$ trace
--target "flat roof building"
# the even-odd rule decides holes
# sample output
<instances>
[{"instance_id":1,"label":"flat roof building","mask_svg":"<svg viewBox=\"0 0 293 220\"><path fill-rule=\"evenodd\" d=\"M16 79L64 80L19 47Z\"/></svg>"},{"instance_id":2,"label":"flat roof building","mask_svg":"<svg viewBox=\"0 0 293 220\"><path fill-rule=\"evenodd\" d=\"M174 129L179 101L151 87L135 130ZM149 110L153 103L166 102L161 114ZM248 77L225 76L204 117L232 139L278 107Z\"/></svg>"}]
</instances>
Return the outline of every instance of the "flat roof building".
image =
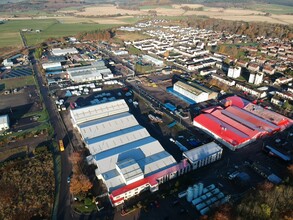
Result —
<instances>
[{"instance_id":1,"label":"flat roof building","mask_svg":"<svg viewBox=\"0 0 293 220\"><path fill-rule=\"evenodd\" d=\"M127 103L123 100L114 101L73 110L70 111L73 124L78 129L87 148L91 154L87 158L88 163L96 165L97 169L95 171L96 176L103 181L109 193L109 197L113 206L116 206L124 202L124 200L130 198L146 188L150 188L151 192L158 190L158 184L170 179L187 171L189 164L183 161L178 165L173 156L166 152L159 142L151 136L146 129L139 124L133 115L128 112L129 110Z\"/></svg>"},{"instance_id":2,"label":"flat roof building","mask_svg":"<svg viewBox=\"0 0 293 220\"><path fill-rule=\"evenodd\" d=\"M217 93L207 88L196 83L186 83L181 81L177 81L174 85L173 87L174 91L175 91L198 103L206 101L210 99L214 99L217 98Z\"/></svg>"},{"instance_id":3,"label":"flat roof building","mask_svg":"<svg viewBox=\"0 0 293 220\"><path fill-rule=\"evenodd\" d=\"M74 48L66 48L62 49L60 48L56 48L52 49L52 55L57 56L63 56L69 54L75 54L79 53L77 49L73 47Z\"/></svg>"},{"instance_id":4,"label":"flat roof building","mask_svg":"<svg viewBox=\"0 0 293 220\"><path fill-rule=\"evenodd\" d=\"M203 166L207 165L220 159L221 158L223 149L217 144L215 142L212 142L208 143L188 151L183 152L183 157L185 157L191 164L193 169L196 169Z\"/></svg>"},{"instance_id":5,"label":"flat roof building","mask_svg":"<svg viewBox=\"0 0 293 220\"><path fill-rule=\"evenodd\" d=\"M67 72L70 79L75 82L84 82L104 79L108 79L113 78L113 75L110 69L106 67L104 61L98 61L93 63L91 64L93 65L79 67L71 68L67 69Z\"/></svg>"}]
</instances>

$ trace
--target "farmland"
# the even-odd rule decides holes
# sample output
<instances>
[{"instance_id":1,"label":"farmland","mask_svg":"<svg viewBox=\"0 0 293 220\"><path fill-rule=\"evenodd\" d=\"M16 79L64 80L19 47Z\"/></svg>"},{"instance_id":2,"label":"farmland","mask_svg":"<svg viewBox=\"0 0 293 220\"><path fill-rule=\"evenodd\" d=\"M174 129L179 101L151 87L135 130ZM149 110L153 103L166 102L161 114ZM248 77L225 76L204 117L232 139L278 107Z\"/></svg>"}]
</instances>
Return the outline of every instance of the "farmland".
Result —
<instances>
[{"instance_id":1,"label":"farmland","mask_svg":"<svg viewBox=\"0 0 293 220\"><path fill-rule=\"evenodd\" d=\"M49 38L53 37L57 38L59 37L73 35L83 31L85 31L110 28L116 26L115 24L106 24L84 23L62 23L55 19L28 19L26 20L14 20L8 21L1 25L0 34L1 32L0 39L1 39L0 43L0 47L11 46L17 47L22 45L21 39L19 35L19 30L24 29L32 29L32 31L24 34L27 40L28 45L34 45L42 42ZM41 33L36 33L35 30L41 30Z\"/></svg>"},{"instance_id":2,"label":"farmland","mask_svg":"<svg viewBox=\"0 0 293 220\"><path fill-rule=\"evenodd\" d=\"M0 12L0 19L7 20L4 24L0 24L0 48L7 47L23 47L19 33L19 29L31 29L34 31L25 33L28 45L34 45L42 42L50 38L56 38L73 35L83 31L87 31L110 28L122 25L132 24L140 20L154 17L150 15L150 10L155 11L158 18L162 18L174 20L182 19L186 18L191 19L196 19L195 16L208 17L217 19L232 20L238 20L250 22L262 22L275 23L289 25L293 25L293 7L270 4L257 4L244 6L246 9L236 8L207 7L200 4L186 4L160 5L141 6L138 10L130 10L119 8L110 4L105 4L101 5L94 5L90 7L76 7L62 8L58 11L52 12L40 11L34 10L21 12L17 11L13 14L6 12ZM41 30L41 33L36 33L35 30ZM181 7L186 7L190 10L185 10ZM196 9L201 7L201 11Z\"/></svg>"}]
</instances>

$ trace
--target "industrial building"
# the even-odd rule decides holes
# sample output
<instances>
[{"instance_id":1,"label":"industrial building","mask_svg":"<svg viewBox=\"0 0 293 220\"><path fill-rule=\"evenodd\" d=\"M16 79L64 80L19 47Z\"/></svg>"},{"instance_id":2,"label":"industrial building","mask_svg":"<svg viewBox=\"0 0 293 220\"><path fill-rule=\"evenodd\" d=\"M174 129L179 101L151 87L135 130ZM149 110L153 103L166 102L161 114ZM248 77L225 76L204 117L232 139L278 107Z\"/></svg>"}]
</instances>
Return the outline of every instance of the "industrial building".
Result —
<instances>
[{"instance_id":1,"label":"industrial building","mask_svg":"<svg viewBox=\"0 0 293 220\"><path fill-rule=\"evenodd\" d=\"M9 119L8 115L4 115L0 116L0 132L7 130L10 128L9 125Z\"/></svg>"},{"instance_id":2,"label":"industrial building","mask_svg":"<svg viewBox=\"0 0 293 220\"><path fill-rule=\"evenodd\" d=\"M43 63L42 66L45 71L55 71L62 70L62 67L61 62L51 62L47 63Z\"/></svg>"},{"instance_id":3,"label":"industrial building","mask_svg":"<svg viewBox=\"0 0 293 220\"><path fill-rule=\"evenodd\" d=\"M174 91L175 91L192 100L196 102L196 103L203 102L208 100L217 98L218 95L219 94L197 83L189 82L190 83L179 81L177 81L173 86Z\"/></svg>"},{"instance_id":4,"label":"industrial building","mask_svg":"<svg viewBox=\"0 0 293 220\"><path fill-rule=\"evenodd\" d=\"M113 75L110 69L106 67L104 61L97 61L90 64L92 65L79 67L71 68L67 69L68 76L72 81L77 82L85 82L104 79L109 79L113 78Z\"/></svg>"},{"instance_id":5,"label":"industrial building","mask_svg":"<svg viewBox=\"0 0 293 220\"><path fill-rule=\"evenodd\" d=\"M178 163L175 160L161 145L157 140L150 136L147 130L139 124L133 115L129 113L129 109L127 104L123 99L72 110L70 112L74 127L78 129L85 144L90 153L87 159L88 163L96 165L97 168L95 172L96 176L103 181L108 191L110 200L114 207L145 190L150 190L152 193L158 189L159 184L176 177L186 172L190 169L190 165L186 159Z\"/></svg>"},{"instance_id":6,"label":"industrial building","mask_svg":"<svg viewBox=\"0 0 293 220\"><path fill-rule=\"evenodd\" d=\"M51 50L52 55L57 56L64 56L70 54L77 54L79 53L77 49L75 48L63 48L65 49L58 48L54 48L53 50L52 48L52 52Z\"/></svg>"},{"instance_id":7,"label":"industrial building","mask_svg":"<svg viewBox=\"0 0 293 220\"><path fill-rule=\"evenodd\" d=\"M254 141L258 138L266 135L270 135L292 125L292 120L289 119L283 116L282 119L276 113L276 120L272 119L275 115L274 113L259 106L253 104L237 96L232 96L223 100L225 107L220 106L212 107L202 110L202 113L194 118L193 124L207 133L232 150L235 150L244 146Z\"/></svg>"},{"instance_id":8,"label":"industrial building","mask_svg":"<svg viewBox=\"0 0 293 220\"><path fill-rule=\"evenodd\" d=\"M215 142L211 142L207 144L206 144L188 151L183 152L183 157L187 159L191 164L193 170L209 164L218 160L221 158L223 149L217 144Z\"/></svg>"},{"instance_id":9,"label":"industrial building","mask_svg":"<svg viewBox=\"0 0 293 220\"><path fill-rule=\"evenodd\" d=\"M148 55L143 55L142 57L145 62L149 62L155 65L160 67L164 66L164 62L161 60L155 58Z\"/></svg>"}]
</instances>

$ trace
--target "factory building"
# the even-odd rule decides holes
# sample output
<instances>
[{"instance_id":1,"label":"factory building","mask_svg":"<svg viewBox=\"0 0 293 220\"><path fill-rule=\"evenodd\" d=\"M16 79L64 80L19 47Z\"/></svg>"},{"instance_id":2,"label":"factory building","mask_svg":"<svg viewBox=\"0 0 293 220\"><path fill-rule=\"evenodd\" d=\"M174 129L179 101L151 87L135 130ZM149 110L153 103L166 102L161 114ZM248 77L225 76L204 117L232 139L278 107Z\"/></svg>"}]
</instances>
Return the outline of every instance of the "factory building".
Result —
<instances>
[{"instance_id":1,"label":"factory building","mask_svg":"<svg viewBox=\"0 0 293 220\"><path fill-rule=\"evenodd\" d=\"M129 113L129 107L123 99L82 108L76 109L70 111L72 122L75 128L77 128L90 154L87 158L87 162L96 166L95 174L105 185L108 191L110 200L113 206L121 204L126 200L136 195L145 190L156 191L161 183L174 178L186 172L191 168L186 159L178 163L175 160L161 145L157 140L150 136L147 130L139 124L133 115Z\"/></svg>"},{"instance_id":2,"label":"factory building","mask_svg":"<svg viewBox=\"0 0 293 220\"><path fill-rule=\"evenodd\" d=\"M218 95L219 94L199 84L195 83L188 83L180 81L177 81L173 86L174 91L175 91L188 98L196 102L196 103L203 102L208 100L217 98Z\"/></svg>"},{"instance_id":3,"label":"factory building","mask_svg":"<svg viewBox=\"0 0 293 220\"><path fill-rule=\"evenodd\" d=\"M51 50L52 55L57 56L64 56L70 54L77 54L79 53L77 49L75 48L63 48L65 49L58 48L54 48L53 50L52 48L52 52Z\"/></svg>"},{"instance_id":4,"label":"factory building","mask_svg":"<svg viewBox=\"0 0 293 220\"><path fill-rule=\"evenodd\" d=\"M104 61L96 61L98 62L93 62L91 65L87 66L78 67L72 68L67 69L68 76L72 81L77 82L85 82L99 80L105 79L109 79L113 78L113 75L110 69L106 67Z\"/></svg>"},{"instance_id":5,"label":"factory building","mask_svg":"<svg viewBox=\"0 0 293 220\"><path fill-rule=\"evenodd\" d=\"M218 106L209 108L202 110L202 113L194 118L193 124L207 133L232 150L243 147L261 137L266 135L270 135L292 125L292 120L283 116L283 117L275 113L253 104L236 96L233 96L223 100L225 107ZM275 117L275 120L271 119Z\"/></svg>"},{"instance_id":6,"label":"factory building","mask_svg":"<svg viewBox=\"0 0 293 220\"><path fill-rule=\"evenodd\" d=\"M10 128L9 125L9 119L8 115L4 115L0 116L0 132L7 130Z\"/></svg>"},{"instance_id":7,"label":"factory building","mask_svg":"<svg viewBox=\"0 0 293 220\"><path fill-rule=\"evenodd\" d=\"M47 63L43 63L42 65L43 69L47 72L51 71L55 71L62 70L62 67L61 62L51 62Z\"/></svg>"},{"instance_id":8,"label":"factory building","mask_svg":"<svg viewBox=\"0 0 293 220\"><path fill-rule=\"evenodd\" d=\"M221 158L223 149L217 144L215 142L211 142L207 144L206 144L188 151L183 152L183 157L187 159L190 163L192 167L193 170L209 164L218 160Z\"/></svg>"},{"instance_id":9,"label":"factory building","mask_svg":"<svg viewBox=\"0 0 293 220\"><path fill-rule=\"evenodd\" d=\"M155 66L159 66L160 67L164 66L164 62L161 60L155 58L148 55L143 55L142 57L145 62L148 62L154 64Z\"/></svg>"}]
</instances>

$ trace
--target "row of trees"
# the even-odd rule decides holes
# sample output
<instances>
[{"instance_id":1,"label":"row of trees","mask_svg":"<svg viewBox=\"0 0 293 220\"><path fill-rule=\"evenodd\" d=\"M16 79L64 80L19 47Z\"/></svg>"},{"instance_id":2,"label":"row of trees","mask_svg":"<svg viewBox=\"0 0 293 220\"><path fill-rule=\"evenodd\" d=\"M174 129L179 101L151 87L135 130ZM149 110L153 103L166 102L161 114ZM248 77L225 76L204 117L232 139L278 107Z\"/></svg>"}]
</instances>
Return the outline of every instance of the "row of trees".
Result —
<instances>
[{"instance_id":1,"label":"row of trees","mask_svg":"<svg viewBox=\"0 0 293 220\"><path fill-rule=\"evenodd\" d=\"M276 186L269 182L265 182L258 186L257 190L254 190L244 197L240 203L234 207L228 204L221 206L214 214L210 219L219 220L232 220L237 219L241 220L270 219L277 219L292 220L293 218L293 178L293 165L289 165L287 171L287 177L284 184ZM201 218L205 220L205 217Z\"/></svg>"},{"instance_id":2,"label":"row of trees","mask_svg":"<svg viewBox=\"0 0 293 220\"><path fill-rule=\"evenodd\" d=\"M94 30L96 31L82 32L76 35L77 39L81 40L98 41L105 41L109 40L115 36L115 32L114 32L110 30L102 30L104 31L98 30Z\"/></svg>"},{"instance_id":3,"label":"row of trees","mask_svg":"<svg viewBox=\"0 0 293 220\"><path fill-rule=\"evenodd\" d=\"M187 20L187 24L192 27L203 29L210 29L221 32L228 32L242 35L246 35L252 39L253 39L259 36L271 37L276 38L293 40L293 35L292 26L289 25L273 24L261 22L253 22L233 21L210 18L191 17Z\"/></svg>"},{"instance_id":4,"label":"row of trees","mask_svg":"<svg viewBox=\"0 0 293 220\"><path fill-rule=\"evenodd\" d=\"M84 194L88 192L92 187L93 185L92 183L86 175L84 175L81 169L82 156L80 152L73 152L70 156L70 158L69 158L71 162L73 167L72 172L73 170L73 174L71 178L70 187L70 192L74 194L75 195Z\"/></svg>"}]
</instances>

